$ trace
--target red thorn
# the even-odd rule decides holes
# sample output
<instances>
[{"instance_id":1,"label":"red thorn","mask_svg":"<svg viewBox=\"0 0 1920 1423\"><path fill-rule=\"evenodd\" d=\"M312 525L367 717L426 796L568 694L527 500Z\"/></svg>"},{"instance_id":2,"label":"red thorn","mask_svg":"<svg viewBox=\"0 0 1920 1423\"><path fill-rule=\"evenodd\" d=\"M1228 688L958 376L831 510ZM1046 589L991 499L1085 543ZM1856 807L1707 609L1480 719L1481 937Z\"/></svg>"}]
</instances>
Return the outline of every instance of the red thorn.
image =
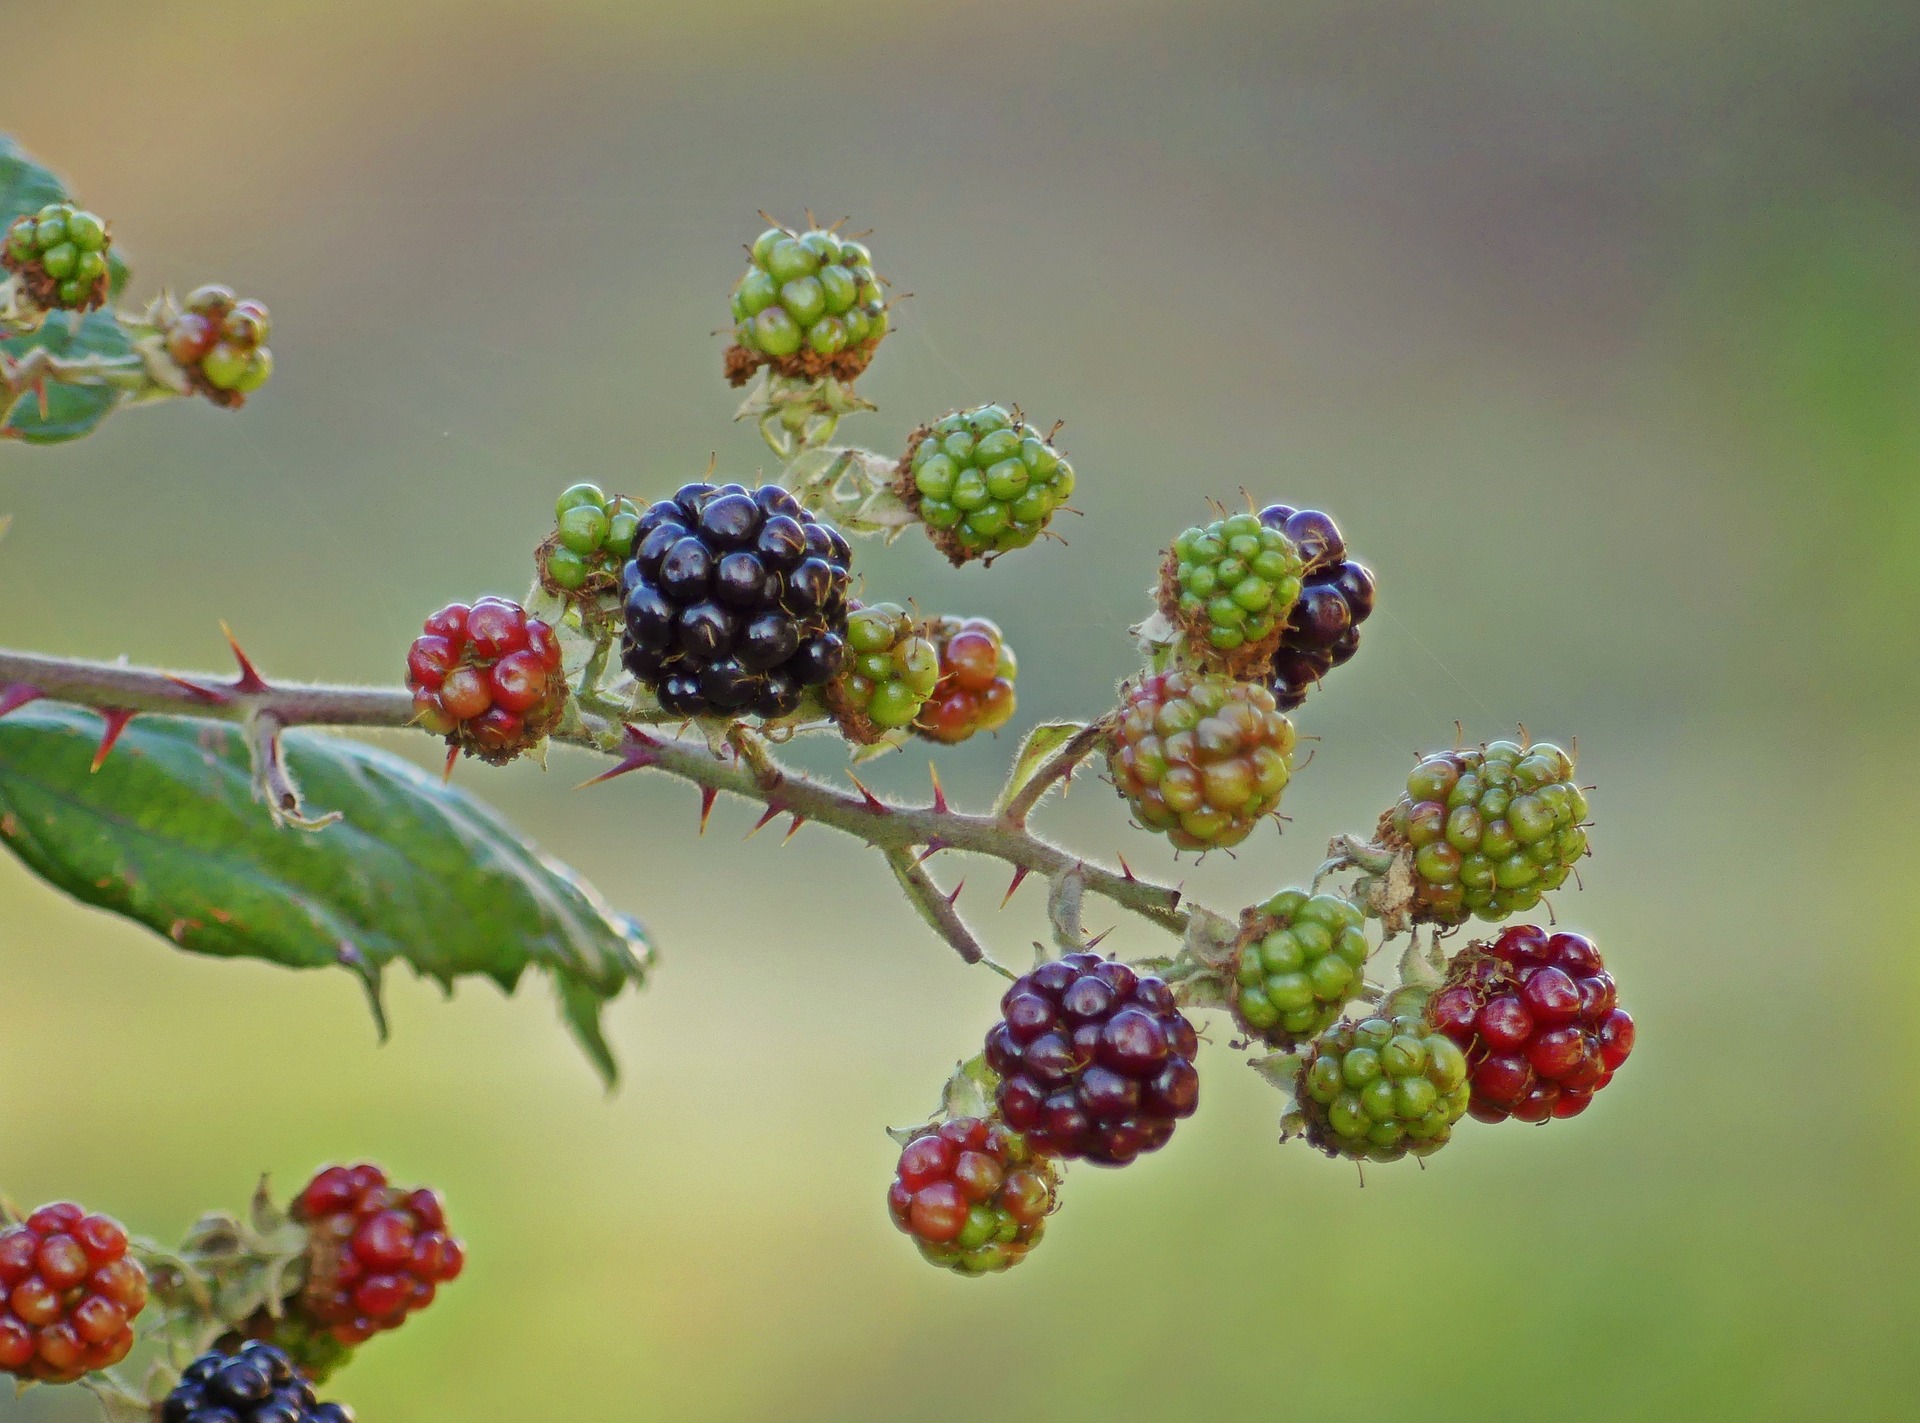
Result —
<instances>
[{"instance_id":1,"label":"red thorn","mask_svg":"<svg viewBox=\"0 0 1920 1423\"><path fill-rule=\"evenodd\" d=\"M1124 858L1116 852L1116 857L1121 865L1123 873L1123 878L1128 882L1135 882L1136 878Z\"/></svg>"},{"instance_id":2,"label":"red thorn","mask_svg":"<svg viewBox=\"0 0 1920 1423\"><path fill-rule=\"evenodd\" d=\"M937 813L948 813L949 807L937 770L937 766L930 762L929 771L934 791L933 810Z\"/></svg>"},{"instance_id":3,"label":"red thorn","mask_svg":"<svg viewBox=\"0 0 1920 1423\"><path fill-rule=\"evenodd\" d=\"M450 782L459 754L459 746L450 744L443 769L443 784Z\"/></svg>"},{"instance_id":4,"label":"red thorn","mask_svg":"<svg viewBox=\"0 0 1920 1423\"><path fill-rule=\"evenodd\" d=\"M1083 948L1090 951L1095 948L1114 931L1111 926L1087 941Z\"/></svg>"},{"instance_id":5,"label":"red thorn","mask_svg":"<svg viewBox=\"0 0 1920 1423\"><path fill-rule=\"evenodd\" d=\"M239 693L263 693L271 690L269 684L262 678L238 643L230 627L223 620L220 626L240 669L240 675L232 690Z\"/></svg>"},{"instance_id":6,"label":"red thorn","mask_svg":"<svg viewBox=\"0 0 1920 1423\"><path fill-rule=\"evenodd\" d=\"M776 803L770 802L762 815L748 832L745 839L749 839L784 811L782 807Z\"/></svg>"},{"instance_id":7,"label":"red thorn","mask_svg":"<svg viewBox=\"0 0 1920 1423\"><path fill-rule=\"evenodd\" d=\"M619 763L612 768L580 784L576 789L588 788L636 770L644 769L656 763L655 751L659 745L658 740L631 724L625 724L625 741Z\"/></svg>"},{"instance_id":8,"label":"red thorn","mask_svg":"<svg viewBox=\"0 0 1920 1423\"><path fill-rule=\"evenodd\" d=\"M15 683L0 686L0 717L3 717L34 701L42 698L44 694L38 688L22 683Z\"/></svg>"},{"instance_id":9,"label":"red thorn","mask_svg":"<svg viewBox=\"0 0 1920 1423\"><path fill-rule=\"evenodd\" d=\"M31 387L37 399L39 417L43 421L49 420L50 414L46 384L44 375L35 379Z\"/></svg>"},{"instance_id":10,"label":"red thorn","mask_svg":"<svg viewBox=\"0 0 1920 1423\"><path fill-rule=\"evenodd\" d=\"M925 847L916 859L915 864L923 864L935 854L950 847L950 843L941 838L936 836L929 839Z\"/></svg>"},{"instance_id":11,"label":"red thorn","mask_svg":"<svg viewBox=\"0 0 1920 1423\"><path fill-rule=\"evenodd\" d=\"M783 846L790 841L806 821L806 817L798 813L794 813L791 825L782 841Z\"/></svg>"},{"instance_id":12,"label":"red thorn","mask_svg":"<svg viewBox=\"0 0 1920 1423\"><path fill-rule=\"evenodd\" d=\"M876 797L859 779L848 772L848 778L861 793L867 809L876 814L883 815L891 813L890 808Z\"/></svg>"},{"instance_id":13,"label":"red thorn","mask_svg":"<svg viewBox=\"0 0 1920 1423\"><path fill-rule=\"evenodd\" d=\"M170 682L178 686L202 702L211 705L227 705L233 699L228 692L217 689L205 687L184 678L171 674L161 674Z\"/></svg>"},{"instance_id":14,"label":"red thorn","mask_svg":"<svg viewBox=\"0 0 1920 1423\"><path fill-rule=\"evenodd\" d=\"M704 835L717 795L717 787L702 787L701 792L700 834Z\"/></svg>"},{"instance_id":15,"label":"red thorn","mask_svg":"<svg viewBox=\"0 0 1920 1423\"><path fill-rule=\"evenodd\" d=\"M101 741L90 767L90 772L97 772L104 764L126 727L138 713L133 710L122 708L98 708L98 713L105 723Z\"/></svg>"},{"instance_id":16,"label":"red thorn","mask_svg":"<svg viewBox=\"0 0 1920 1423\"><path fill-rule=\"evenodd\" d=\"M1017 866L1010 884L999 907L1004 908L1030 872L1028 866Z\"/></svg>"},{"instance_id":17,"label":"red thorn","mask_svg":"<svg viewBox=\"0 0 1920 1423\"><path fill-rule=\"evenodd\" d=\"M955 904L961 893L964 888L964 879L957 884L952 892L946 896L946 901L950 907Z\"/></svg>"}]
</instances>

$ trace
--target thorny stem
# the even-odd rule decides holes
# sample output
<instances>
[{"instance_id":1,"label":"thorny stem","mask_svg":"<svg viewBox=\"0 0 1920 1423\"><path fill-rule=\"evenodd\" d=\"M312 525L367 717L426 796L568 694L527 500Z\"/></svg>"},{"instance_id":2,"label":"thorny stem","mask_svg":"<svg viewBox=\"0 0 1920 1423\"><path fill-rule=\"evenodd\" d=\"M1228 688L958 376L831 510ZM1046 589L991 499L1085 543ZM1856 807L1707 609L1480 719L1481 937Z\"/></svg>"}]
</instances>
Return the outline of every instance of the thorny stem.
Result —
<instances>
[{"instance_id":1,"label":"thorny stem","mask_svg":"<svg viewBox=\"0 0 1920 1423\"><path fill-rule=\"evenodd\" d=\"M630 720L574 706L553 739L614 757L619 763L596 781L643 769L659 770L708 790L758 802L770 813L833 827L882 851L923 914L970 963L986 957L948 898L933 886L920 864L935 851L948 850L994 858L1050 881L1070 880L1177 936L1184 933L1197 907L1184 902L1180 890L1107 869L1031 832L1011 814L983 815L955 810L938 792L930 805L901 805L827 783L781 764L759 736L739 728L718 749L703 739L644 729ZM256 781L277 818L297 826L307 821L277 751L280 731L292 727L413 728L414 706L406 689L265 682L241 656L242 675L233 680L0 649L0 716L37 697L112 713L158 713L247 725L256 760ZM1052 756L1036 781L1056 779L1071 767L1067 744Z\"/></svg>"}]
</instances>

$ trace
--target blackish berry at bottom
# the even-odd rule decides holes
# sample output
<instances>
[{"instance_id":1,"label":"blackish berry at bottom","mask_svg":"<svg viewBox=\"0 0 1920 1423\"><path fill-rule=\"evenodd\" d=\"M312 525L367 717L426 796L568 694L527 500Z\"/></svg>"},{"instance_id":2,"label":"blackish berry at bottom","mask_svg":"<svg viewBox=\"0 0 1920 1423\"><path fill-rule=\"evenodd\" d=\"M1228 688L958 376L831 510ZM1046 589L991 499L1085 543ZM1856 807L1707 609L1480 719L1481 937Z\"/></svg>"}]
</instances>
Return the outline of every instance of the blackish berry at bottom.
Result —
<instances>
[{"instance_id":1,"label":"blackish berry at bottom","mask_svg":"<svg viewBox=\"0 0 1920 1423\"><path fill-rule=\"evenodd\" d=\"M181 1381L160 1405L160 1423L353 1423L353 1412L340 1403L319 1403L310 1383L300 1375L280 1348L254 1340L231 1354L214 1351L200 1356L184 1371Z\"/></svg>"}]
</instances>

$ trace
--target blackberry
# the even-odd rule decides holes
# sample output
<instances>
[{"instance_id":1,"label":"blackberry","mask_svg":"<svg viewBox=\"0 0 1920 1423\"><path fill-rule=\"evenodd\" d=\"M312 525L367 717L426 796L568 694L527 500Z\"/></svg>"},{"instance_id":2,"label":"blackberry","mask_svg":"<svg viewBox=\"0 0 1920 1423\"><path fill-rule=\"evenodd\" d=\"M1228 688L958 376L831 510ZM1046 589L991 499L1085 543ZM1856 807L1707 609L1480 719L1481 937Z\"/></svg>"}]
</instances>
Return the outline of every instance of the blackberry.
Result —
<instances>
[{"instance_id":1,"label":"blackberry","mask_svg":"<svg viewBox=\"0 0 1920 1423\"><path fill-rule=\"evenodd\" d=\"M562 671L562 649L551 627L508 600L488 596L471 605L452 604L432 615L409 650L407 683L414 695L415 721L431 733L444 736L449 746L494 764L505 764L536 745L561 722L569 690Z\"/></svg>"},{"instance_id":2,"label":"blackberry","mask_svg":"<svg viewBox=\"0 0 1920 1423\"><path fill-rule=\"evenodd\" d=\"M43 1383L69 1383L124 1360L135 1342L131 1323L148 1302L148 1279L140 1263L128 1254L128 1236L118 1222L66 1202L42 1206L21 1223L0 1231L0 1373Z\"/></svg>"},{"instance_id":3,"label":"blackberry","mask_svg":"<svg viewBox=\"0 0 1920 1423\"><path fill-rule=\"evenodd\" d=\"M272 353L265 343L272 327L266 306L253 300L237 300L234 293L224 286L208 285L191 292L182 310L165 319L163 331L167 352L197 390L218 406L237 408L269 379L273 368Z\"/></svg>"},{"instance_id":4,"label":"blackberry","mask_svg":"<svg viewBox=\"0 0 1920 1423\"><path fill-rule=\"evenodd\" d=\"M1161 613L1185 633L1190 656L1203 666L1240 676L1266 664L1278 642L1284 624L1301 592L1304 559L1287 534L1249 511L1185 530L1174 540L1163 561L1157 597Z\"/></svg>"},{"instance_id":5,"label":"blackberry","mask_svg":"<svg viewBox=\"0 0 1920 1423\"><path fill-rule=\"evenodd\" d=\"M541 586L564 600L587 607L618 589L618 570L631 555L642 510L626 496L609 496L592 483L572 485L559 496L556 505L556 528L536 550L536 566Z\"/></svg>"},{"instance_id":6,"label":"blackberry","mask_svg":"<svg viewBox=\"0 0 1920 1423\"><path fill-rule=\"evenodd\" d=\"M804 689L826 685L846 669L851 549L840 531L814 518L786 489L769 484L752 491L739 484L692 483L641 513L632 556L620 573L625 622L622 662L670 714L783 717L798 709Z\"/></svg>"},{"instance_id":7,"label":"blackberry","mask_svg":"<svg viewBox=\"0 0 1920 1423\"><path fill-rule=\"evenodd\" d=\"M831 229L811 228L799 234L776 226L763 232L750 248L750 264L730 295L735 341L726 353L725 368L730 383L743 386L756 370L765 365L782 375L850 380L863 372L890 323L882 282L873 269L871 253L861 242L843 237Z\"/></svg>"},{"instance_id":8,"label":"blackberry","mask_svg":"<svg viewBox=\"0 0 1920 1423\"><path fill-rule=\"evenodd\" d=\"M376 1334L398 1328L408 1315L431 1305L440 1286L459 1277L466 1257L462 1243L448 1233L443 1204L435 1191L394 1189L380 1168L366 1165L325 1168L308 1185L292 1207L292 1217L310 1229L306 1282L294 1305L305 1320L319 1326L339 1344L354 1347Z\"/></svg>"},{"instance_id":9,"label":"blackberry","mask_svg":"<svg viewBox=\"0 0 1920 1423\"><path fill-rule=\"evenodd\" d=\"M980 731L996 731L1010 720L1016 708L1015 683L1018 662L997 625L984 618L943 618L931 628L939 653L939 681L913 726L916 733L932 741L948 744L961 743Z\"/></svg>"},{"instance_id":10,"label":"blackberry","mask_svg":"<svg viewBox=\"0 0 1920 1423\"><path fill-rule=\"evenodd\" d=\"M1333 668L1348 662L1357 650L1361 625L1373 611L1376 580L1365 566L1347 557L1346 546L1334 521L1324 513L1276 504L1260 511L1260 522L1285 534L1305 561L1299 598L1288 615L1265 675L1279 708L1289 712L1303 703L1309 691Z\"/></svg>"},{"instance_id":11,"label":"blackberry","mask_svg":"<svg viewBox=\"0 0 1920 1423\"><path fill-rule=\"evenodd\" d=\"M1239 1025L1273 1047L1291 1049L1329 1027L1364 986L1363 969L1369 954L1362 909L1342 897L1287 889L1245 913L1236 954L1232 1008Z\"/></svg>"},{"instance_id":12,"label":"blackberry","mask_svg":"<svg viewBox=\"0 0 1920 1423\"><path fill-rule=\"evenodd\" d=\"M1330 1155L1377 1162L1430 1153L1448 1142L1452 1127L1467 1109L1470 1095L1467 1057L1451 1038L1436 1030L1419 1011L1405 1011L1392 1016L1336 1023L1314 1039L1302 1064L1296 1098L1309 1143ZM1405 995L1409 1010L1418 1004L1418 995Z\"/></svg>"},{"instance_id":13,"label":"blackberry","mask_svg":"<svg viewBox=\"0 0 1920 1423\"><path fill-rule=\"evenodd\" d=\"M0 265L13 273L25 290L27 297L42 310L90 311L106 304L109 286L108 252L112 242L102 219L67 202L58 202L13 219L0 246Z\"/></svg>"},{"instance_id":14,"label":"blackberry","mask_svg":"<svg viewBox=\"0 0 1920 1423\"><path fill-rule=\"evenodd\" d=\"M1511 1118L1536 1123L1580 1114L1632 1052L1635 1035L1633 1020L1618 1004L1616 986L1592 940L1576 933L1551 933L1532 924L1509 928L1490 944L1475 944L1455 957L1429 1011L1434 1023L1464 1051L1470 1065L1471 1111L1477 1120L1493 1122Z\"/></svg>"},{"instance_id":15,"label":"blackberry","mask_svg":"<svg viewBox=\"0 0 1920 1423\"><path fill-rule=\"evenodd\" d=\"M1459 750L1427 756L1409 774L1406 794L1384 819L1382 844L1411 852L1413 881L1412 921L1454 926L1472 917L1495 921L1536 906L1542 894L1562 886L1579 858L1588 853L1586 796L1573 782L1573 757L1553 744L1497 741L1476 750Z\"/></svg>"},{"instance_id":16,"label":"blackberry","mask_svg":"<svg viewBox=\"0 0 1920 1423\"><path fill-rule=\"evenodd\" d=\"M1192 1115L1198 1100L1197 1037L1164 981L1087 952L1045 964L1014 982L1001 1000L1002 1020L986 1036L985 1061L1001 1077L997 1098L1002 1117L1040 1153L1120 1166L1167 1143L1178 1121Z\"/></svg>"},{"instance_id":17,"label":"blackberry","mask_svg":"<svg viewBox=\"0 0 1920 1423\"><path fill-rule=\"evenodd\" d=\"M167 1395L159 1410L159 1423L354 1423L354 1412L340 1403L320 1403L311 1384L301 1376L283 1349L254 1340L229 1353L217 1349L201 1355L183 1372L180 1383Z\"/></svg>"},{"instance_id":18,"label":"blackberry","mask_svg":"<svg viewBox=\"0 0 1920 1423\"><path fill-rule=\"evenodd\" d=\"M1114 783L1145 827L1165 833L1179 849L1227 848L1244 840L1260 820L1276 810L1291 774L1289 758L1295 741L1292 725L1275 707L1271 694L1263 687L1212 674L1179 669L1145 676L1125 688L1108 749L1108 766Z\"/></svg>"},{"instance_id":19,"label":"blackberry","mask_svg":"<svg viewBox=\"0 0 1920 1423\"><path fill-rule=\"evenodd\" d=\"M848 739L860 744L874 744L888 732L909 727L935 689L941 665L937 648L904 608L893 603L860 607L849 615L846 639L851 658L845 670L827 686L827 699L841 729Z\"/></svg>"},{"instance_id":20,"label":"blackberry","mask_svg":"<svg viewBox=\"0 0 1920 1423\"><path fill-rule=\"evenodd\" d=\"M1003 1271L1018 1263L1042 1239L1046 1218L1054 1208L1059 1172L1046 1158L1035 1155L1024 1137L1000 1123L962 1116L914 1139L903 1149L888 1196L889 1210L898 1228L912 1237L928 1261L967 1276Z\"/></svg>"},{"instance_id":21,"label":"blackberry","mask_svg":"<svg viewBox=\"0 0 1920 1423\"><path fill-rule=\"evenodd\" d=\"M1042 433L1000 405L987 405L949 415L914 432L898 468L896 491L914 511L935 544L956 567L976 558L989 558L1031 544L1074 491L1075 475L1071 464Z\"/></svg>"}]
</instances>

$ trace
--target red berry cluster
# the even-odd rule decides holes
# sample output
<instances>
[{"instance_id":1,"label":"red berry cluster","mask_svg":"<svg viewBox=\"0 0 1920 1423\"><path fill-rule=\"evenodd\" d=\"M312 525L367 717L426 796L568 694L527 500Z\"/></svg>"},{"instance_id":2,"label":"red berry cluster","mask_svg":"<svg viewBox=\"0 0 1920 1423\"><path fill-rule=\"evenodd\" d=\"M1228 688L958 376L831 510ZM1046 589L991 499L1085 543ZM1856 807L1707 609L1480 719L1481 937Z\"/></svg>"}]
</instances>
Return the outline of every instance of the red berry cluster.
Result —
<instances>
[{"instance_id":1,"label":"red berry cluster","mask_svg":"<svg viewBox=\"0 0 1920 1423\"><path fill-rule=\"evenodd\" d=\"M1576 933L1549 933L1535 924L1506 929L1492 944L1471 946L1453 960L1445 985L1432 999L1428 1012L1436 1027L1459 1045L1469 1058L1472 1095L1469 1110L1476 1119L1491 1122L1512 1118L1535 1123L1578 1115L1628 1057L1634 1042L1634 1020L1617 1005L1616 986L1592 940Z\"/></svg>"},{"instance_id":2,"label":"red berry cluster","mask_svg":"<svg viewBox=\"0 0 1920 1423\"><path fill-rule=\"evenodd\" d=\"M197 391L224 408L237 408L272 375L272 353L265 343L272 325L266 306L254 300L237 300L234 292L222 286L210 285L195 290L185 301L185 308L164 330L168 354L187 374Z\"/></svg>"},{"instance_id":3,"label":"red berry cluster","mask_svg":"<svg viewBox=\"0 0 1920 1423\"><path fill-rule=\"evenodd\" d=\"M987 1034L985 1061L1002 1079L997 1093L1006 1123L1028 1135L1035 1151L1120 1166L1167 1143L1178 1121L1193 1114L1198 1099L1197 1036L1164 981L1086 952L1045 964L1014 982L1001 1001L1003 1019Z\"/></svg>"},{"instance_id":4,"label":"red berry cluster","mask_svg":"<svg viewBox=\"0 0 1920 1423\"><path fill-rule=\"evenodd\" d=\"M131 1322L147 1303L148 1281L142 1266L127 1255L128 1237L118 1222L69 1203L44 1205L21 1224L0 1234L0 1372L45 1383L69 1383L124 1360L135 1342Z\"/></svg>"},{"instance_id":5,"label":"red berry cluster","mask_svg":"<svg viewBox=\"0 0 1920 1423\"><path fill-rule=\"evenodd\" d=\"M1025 1140L1001 1124L968 1117L951 1120L908 1144L902 1152L887 1202L897 1227L913 1237L929 1261L968 1275L1003 1270L1020 1261L1039 1240L1054 1202L1054 1174L1046 1164L1034 1160Z\"/></svg>"},{"instance_id":6,"label":"red berry cluster","mask_svg":"<svg viewBox=\"0 0 1920 1423\"><path fill-rule=\"evenodd\" d=\"M413 692L417 723L465 752L495 764L509 762L548 735L561 720L568 690L561 668L562 650L552 628L509 600L486 596L471 606L453 603L430 617L409 650L407 684Z\"/></svg>"},{"instance_id":7,"label":"red berry cluster","mask_svg":"<svg viewBox=\"0 0 1920 1423\"><path fill-rule=\"evenodd\" d=\"M961 743L980 731L996 731L1011 718L1016 708L1015 685L1017 663L998 626L986 618L946 619L938 621L933 630L940 654L939 680L913 726L917 734L941 744Z\"/></svg>"},{"instance_id":8,"label":"red berry cluster","mask_svg":"<svg viewBox=\"0 0 1920 1423\"><path fill-rule=\"evenodd\" d=\"M321 1170L296 1201L292 1214L311 1231L308 1278L299 1304L345 1346L359 1345L378 1333L398 1328L408 1315L432 1303L438 1286L458 1278L465 1261L463 1245L447 1232L443 1204L437 1193L427 1189L405 1191L392 1187L381 1169L366 1164Z\"/></svg>"}]
</instances>

